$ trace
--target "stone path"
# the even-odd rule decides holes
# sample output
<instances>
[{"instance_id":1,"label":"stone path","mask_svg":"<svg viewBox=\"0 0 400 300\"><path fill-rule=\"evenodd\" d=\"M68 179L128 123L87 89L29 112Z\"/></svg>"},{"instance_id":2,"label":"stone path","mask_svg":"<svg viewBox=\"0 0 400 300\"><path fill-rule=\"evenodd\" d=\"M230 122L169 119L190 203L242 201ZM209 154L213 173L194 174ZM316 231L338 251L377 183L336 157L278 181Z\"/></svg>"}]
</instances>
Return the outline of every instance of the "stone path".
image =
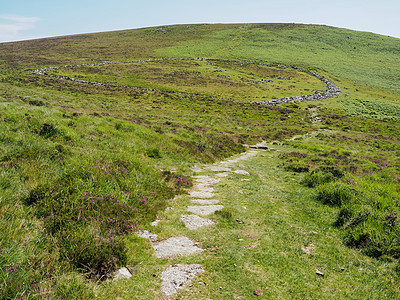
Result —
<instances>
[{"instance_id":1,"label":"stone path","mask_svg":"<svg viewBox=\"0 0 400 300\"><path fill-rule=\"evenodd\" d=\"M217 211L222 210L224 207L217 198L215 200L216 193L214 185L219 183L222 178L232 175L235 176L250 176L249 172L243 169L233 170L233 165L258 154L260 150L250 150L235 157L219 163L201 168L196 166L191 169L196 173L209 173L216 172L211 175L197 175L193 177L195 183L189 194L187 212L189 213L181 215L180 220L189 230L198 230L206 226L213 226L216 222L211 219L206 217ZM194 241L184 236L179 236L171 237L165 240L159 240L157 235L148 231L144 230L137 233L139 237L148 239L152 246L158 259L172 259L180 256L193 255L203 252L203 249ZM169 267L161 273L162 284L161 287L163 293L166 297L170 297L183 288L188 281L194 278L197 274L205 272L204 268L198 264L177 264ZM115 279L129 278L129 271L124 268L115 274ZM156 219L151 226L158 226L160 220ZM254 145L255 149L264 149Z\"/></svg>"}]
</instances>

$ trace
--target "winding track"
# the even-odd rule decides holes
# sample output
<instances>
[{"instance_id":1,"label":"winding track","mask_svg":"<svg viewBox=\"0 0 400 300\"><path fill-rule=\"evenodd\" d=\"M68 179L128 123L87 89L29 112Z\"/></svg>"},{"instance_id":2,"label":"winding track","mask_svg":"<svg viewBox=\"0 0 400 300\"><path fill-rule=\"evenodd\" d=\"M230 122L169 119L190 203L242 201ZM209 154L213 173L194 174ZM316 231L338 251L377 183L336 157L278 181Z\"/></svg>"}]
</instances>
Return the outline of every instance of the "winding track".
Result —
<instances>
[{"instance_id":1,"label":"winding track","mask_svg":"<svg viewBox=\"0 0 400 300\"><path fill-rule=\"evenodd\" d=\"M174 91L169 91L157 89L143 88L125 85L107 84L99 82L89 81L66 76L54 75L48 74L48 71L57 70L61 68L74 67L113 65L120 64L144 63L151 62L164 61L181 60L214 61L242 63L263 65L266 66L273 66L272 64L266 63L257 63L249 61L228 60L220 59L196 58L158 58L154 59L141 60L122 62L105 62L89 64L66 65L59 67L56 66L43 68L34 70L33 73L37 75L53 77L54 78L76 82L83 84L88 84L109 87L117 87L159 92L165 93L200 96L200 94ZM297 96L286 97L278 99L254 102L258 104L274 106L290 102L316 101L322 100L341 95L341 89L331 80L311 70L294 66L277 65L278 68L287 69L291 69L306 73L317 78L325 84L327 89L321 92L317 92L313 94ZM217 99L214 96L209 98Z\"/></svg>"}]
</instances>

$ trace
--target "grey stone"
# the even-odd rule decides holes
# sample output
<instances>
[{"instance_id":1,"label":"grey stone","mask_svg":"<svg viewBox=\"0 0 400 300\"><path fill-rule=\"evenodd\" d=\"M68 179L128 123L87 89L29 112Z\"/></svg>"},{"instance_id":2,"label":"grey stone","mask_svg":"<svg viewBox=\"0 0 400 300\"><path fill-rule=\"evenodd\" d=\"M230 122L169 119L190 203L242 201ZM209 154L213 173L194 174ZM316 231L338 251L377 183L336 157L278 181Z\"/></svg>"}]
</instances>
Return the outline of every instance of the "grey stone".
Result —
<instances>
[{"instance_id":1,"label":"grey stone","mask_svg":"<svg viewBox=\"0 0 400 300\"><path fill-rule=\"evenodd\" d=\"M218 210L224 209L222 208L225 206L221 205L206 205L204 206L188 206L188 211L193 213L205 216L210 214Z\"/></svg>"},{"instance_id":2,"label":"grey stone","mask_svg":"<svg viewBox=\"0 0 400 300\"><path fill-rule=\"evenodd\" d=\"M199 183L201 184L196 184L194 188L198 190L198 191L205 192L213 192L214 190L213 186L208 184L203 184Z\"/></svg>"},{"instance_id":3,"label":"grey stone","mask_svg":"<svg viewBox=\"0 0 400 300\"><path fill-rule=\"evenodd\" d=\"M114 272L113 277L113 281L116 281L122 279L128 279L133 276L132 275L126 267L123 267Z\"/></svg>"},{"instance_id":4,"label":"grey stone","mask_svg":"<svg viewBox=\"0 0 400 300\"><path fill-rule=\"evenodd\" d=\"M221 166L210 166L205 169L216 172L230 172L231 170L230 168Z\"/></svg>"},{"instance_id":5,"label":"grey stone","mask_svg":"<svg viewBox=\"0 0 400 300\"><path fill-rule=\"evenodd\" d=\"M181 264L177 264L170 267L162 272L161 275L162 282L161 287L162 292L167 296L171 296L176 293L180 289L182 289L187 282L192 279L198 274L204 272L204 270L202 266L198 264L185 265Z\"/></svg>"},{"instance_id":6,"label":"grey stone","mask_svg":"<svg viewBox=\"0 0 400 300\"><path fill-rule=\"evenodd\" d=\"M250 173L244 170L237 170L235 171L234 172L234 173L242 175L250 175Z\"/></svg>"},{"instance_id":7,"label":"grey stone","mask_svg":"<svg viewBox=\"0 0 400 300\"><path fill-rule=\"evenodd\" d=\"M200 178L196 178L195 181L201 183L212 184L219 183L220 181L220 179L210 178L212 177L207 176Z\"/></svg>"},{"instance_id":8,"label":"grey stone","mask_svg":"<svg viewBox=\"0 0 400 300\"><path fill-rule=\"evenodd\" d=\"M221 173L215 174L215 176L220 177L226 177L230 174L228 172L225 172Z\"/></svg>"},{"instance_id":9,"label":"grey stone","mask_svg":"<svg viewBox=\"0 0 400 300\"><path fill-rule=\"evenodd\" d=\"M199 173L203 171L201 168L195 166L191 168L190 169L190 170L196 173Z\"/></svg>"},{"instance_id":10,"label":"grey stone","mask_svg":"<svg viewBox=\"0 0 400 300\"><path fill-rule=\"evenodd\" d=\"M211 199L191 199L190 202L194 204L207 205L211 205L219 203L219 200Z\"/></svg>"},{"instance_id":11,"label":"grey stone","mask_svg":"<svg viewBox=\"0 0 400 300\"><path fill-rule=\"evenodd\" d=\"M148 239L153 242L158 240L158 238L157 234L152 233L146 230L142 230L137 233L138 236L142 238Z\"/></svg>"},{"instance_id":12,"label":"grey stone","mask_svg":"<svg viewBox=\"0 0 400 300\"><path fill-rule=\"evenodd\" d=\"M190 197L203 198L212 198L214 195L214 193L210 192L205 192L193 191L191 192L190 193Z\"/></svg>"},{"instance_id":13,"label":"grey stone","mask_svg":"<svg viewBox=\"0 0 400 300\"><path fill-rule=\"evenodd\" d=\"M160 220L156 220L152 222L151 225L153 226L157 226L159 224Z\"/></svg>"},{"instance_id":14,"label":"grey stone","mask_svg":"<svg viewBox=\"0 0 400 300\"><path fill-rule=\"evenodd\" d=\"M215 224L212 220L200 217L196 215L182 215L180 219L185 225L188 229L193 230L195 230L204 226L207 226Z\"/></svg>"},{"instance_id":15,"label":"grey stone","mask_svg":"<svg viewBox=\"0 0 400 300\"><path fill-rule=\"evenodd\" d=\"M168 239L152 245L155 251L157 258L167 258L176 256L181 255L188 255L196 253L200 253L204 250L194 245L194 242L189 239L189 238L181 236L183 237L172 237Z\"/></svg>"}]
</instances>

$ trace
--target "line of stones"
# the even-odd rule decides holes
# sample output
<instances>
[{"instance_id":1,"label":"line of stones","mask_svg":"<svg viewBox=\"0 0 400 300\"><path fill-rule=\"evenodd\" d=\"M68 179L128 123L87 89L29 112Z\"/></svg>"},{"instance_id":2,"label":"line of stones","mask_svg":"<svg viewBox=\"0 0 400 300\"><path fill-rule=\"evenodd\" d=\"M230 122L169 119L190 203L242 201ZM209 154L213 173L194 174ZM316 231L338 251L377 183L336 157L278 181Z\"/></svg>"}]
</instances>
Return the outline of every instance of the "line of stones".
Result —
<instances>
[{"instance_id":1,"label":"line of stones","mask_svg":"<svg viewBox=\"0 0 400 300\"><path fill-rule=\"evenodd\" d=\"M175 94L201 96L201 94L196 93L192 93L146 88L142 88L125 85L107 84L99 82L89 81L67 76L55 75L50 75L47 71L57 70L61 68L76 67L90 67L108 65L126 64L155 62L162 61L185 60L227 62L243 63L250 64L256 64L251 61L245 61L221 59L195 58L153 58L155 59L139 60L120 62L102 62L98 63L84 64L57 66L52 66L34 70L33 73L37 75L53 77L54 78L76 82L83 84L99 85L99 86L127 88L141 90L157 92ZM306 73L317 78L326 85L327 90L320 92L318 91L313 94L287 97L271 100L259 101L254 103L265 105L269 105L274 106L290 102L316 101L322 100L341 95L341 89L331 80L311 70L294 66L276 65L276 67L284 69L291 69ZM273 66L271 63L258 63L258 65ZM212 99L219 99L214 97L208 97Z\"/></svg>"}]
</instances>

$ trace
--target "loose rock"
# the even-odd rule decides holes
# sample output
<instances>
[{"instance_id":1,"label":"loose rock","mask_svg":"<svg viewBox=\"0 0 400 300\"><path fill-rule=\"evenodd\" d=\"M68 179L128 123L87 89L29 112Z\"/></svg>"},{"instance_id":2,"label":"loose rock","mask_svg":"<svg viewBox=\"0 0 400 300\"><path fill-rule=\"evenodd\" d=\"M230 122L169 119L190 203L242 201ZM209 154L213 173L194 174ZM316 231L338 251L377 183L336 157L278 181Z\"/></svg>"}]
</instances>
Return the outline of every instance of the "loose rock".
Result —
<instances>
[{"instance_id":1,"label":"loose rock","mask_svg":"<svg viewBox=\"0 0 400 300\"><path fill-rule=\"evenodd\" d=\"M263 295L263 291L260 289L255 289L254 291L254 295L258 296L262 296Z\"/></svg>"},{"instance_id":2,"label":"loose rock","mask_svg":"<svg viewBox=\"0 0 400 300\"><path fill-rule=\"evenodd\" d=\"M244 170L237 170L235 171L234 172L234 173L244 175L250 175L250 173Z\"/></svg>"},{"instance_id":3,"label":"loose rock","mask_svg":"<svg viewBox=\"0 0 400 300\"><path fill-rule=\"evenodd\" d=\"M156 220L152 222L151 225L153 226L157 226L159 224L160 220Z\"/></svg>"},{"instance_id":4,"label":"loose rock","mask_svg":"<svg viewBox=\"0 0 400 300\"><path fill-rule=\"evenodd\" d=\"M146 230L141 230L143 231L140 231L136 234L140 237L148 239L152 242L157 241L158 239L158 238L157 234L152 233Z\"/></svg>"},{"instance_id":5,"label":"loose rock","mask_svg":"<svg viewBox=\"0 0 400 300\"><path fill-rule=\"evenodd\" d=\"M131 277L132 277L132 275L126 267L123 267L114 272L113 277L113 281L116 281L122 279L127 279Z\"/></svg>"},{"instance_id":6,"label":"loose rock","mask_svg":"<svg viewBox=\"0 0 400 300\"><path fill-rule=\"evenodd\" d=\"M313 254L313 253L315 249L315 248L314 244L310 244L309 246L305 247L303 247L301 248L303 252L310 255Z\"/></svg>"}]
</instances>

